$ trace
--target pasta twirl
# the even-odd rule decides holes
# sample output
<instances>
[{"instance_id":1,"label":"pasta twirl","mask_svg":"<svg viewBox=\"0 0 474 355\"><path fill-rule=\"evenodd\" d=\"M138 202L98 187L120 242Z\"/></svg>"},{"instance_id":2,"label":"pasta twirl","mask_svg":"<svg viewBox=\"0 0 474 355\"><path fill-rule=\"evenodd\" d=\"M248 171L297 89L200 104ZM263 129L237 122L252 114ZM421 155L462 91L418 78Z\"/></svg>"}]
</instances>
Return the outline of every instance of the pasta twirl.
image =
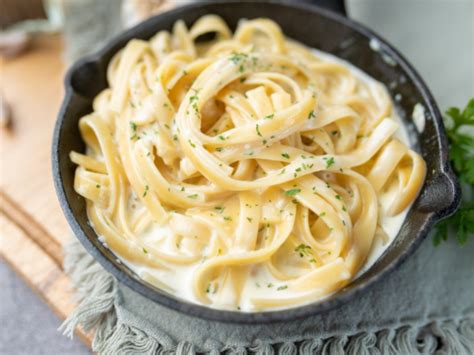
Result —
<instances>
[{"instance_id":1,"label":"pasta twirl","mask_svg":"<svg viewBox=\"0 0 474 355\"><path fill-rule=\"evenodd\" d=\"M221 18L210 14L201 18L189 29L179 20L170 32L161 31L148 41L133 39L111 59L107 73L109 86L94 99L93 112L80 119L79 128L87 149L85 153L71 152L70 157L77 166L74 189L86 199L89 219L96 232L118 256L148 282L177 296L214 307L252 311L294 306L319 299L335 292L353 279L374 252L374 245L385 242L396 234L406 212L422 186L425 174L425 162L409 146L392 106L392 102L383 85L343 62L311 50L285 37L276 23L267 19L243 20L233 35ZM200 36L215 33L213 41L200 43Z\"/></svg>"}]
</instances>

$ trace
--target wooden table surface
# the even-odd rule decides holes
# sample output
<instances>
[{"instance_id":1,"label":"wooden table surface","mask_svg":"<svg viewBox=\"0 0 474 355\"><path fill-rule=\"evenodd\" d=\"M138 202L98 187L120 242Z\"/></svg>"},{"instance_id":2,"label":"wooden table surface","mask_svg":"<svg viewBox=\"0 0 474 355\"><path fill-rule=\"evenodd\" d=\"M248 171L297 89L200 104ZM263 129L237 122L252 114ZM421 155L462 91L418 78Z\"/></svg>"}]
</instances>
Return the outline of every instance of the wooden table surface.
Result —
<instances>
[{"instance_id":1,"label":"wooden table surface","mask_svg":"<svg viewBox=\"0 0 474 355\"><path fill-rule=\"evenodd\" d=\"M54 125L63 94L63 77L66 66L62 59L63 42L60 35L44 35L34 38L31 49L24 54L13 59L0 58L0 94L12 111L12 129L1 128L0 133L0 255L33 289L62 320L74 309L71 285L62 268L62 245L69 242L72 236L61 210L54 190L51 165L51 144ZM79 336L90 346L90 336L78 331Z\"/></svg>"}]
</instances>

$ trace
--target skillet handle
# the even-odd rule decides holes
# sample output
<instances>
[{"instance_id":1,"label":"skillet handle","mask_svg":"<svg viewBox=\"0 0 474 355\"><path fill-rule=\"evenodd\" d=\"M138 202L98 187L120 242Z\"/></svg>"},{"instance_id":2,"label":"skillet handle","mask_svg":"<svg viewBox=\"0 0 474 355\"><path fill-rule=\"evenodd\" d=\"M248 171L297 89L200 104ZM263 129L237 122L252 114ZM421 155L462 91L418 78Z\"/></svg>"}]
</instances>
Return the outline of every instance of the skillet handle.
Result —
<instances>
[{"instance_id":1,"label":"skillet handle","mask_svg":"<svg viewBox=\"0 0 474 355\"><path fill-rule=\"evenodd\" d=\"M340 15L347 16L347 14L344 0L299 0L302 2L319 6L326 9L339 13Z\"/></svg>"},{"instance_id":2,"label":"skillet handle","mask_svg":"<svg viewBox=\"0 0 474 355\"><path fill-rule=\"evenodd\" d=\"M419 207L421 211L428 212L435 212L435 221L441 220L450 216L456 211L460 204L462 193L460 185L457 177L449 166L447 170L441 172L433 178L433 180L428 183L424 192L421 196Z\"/></svg>"}]
</instances>

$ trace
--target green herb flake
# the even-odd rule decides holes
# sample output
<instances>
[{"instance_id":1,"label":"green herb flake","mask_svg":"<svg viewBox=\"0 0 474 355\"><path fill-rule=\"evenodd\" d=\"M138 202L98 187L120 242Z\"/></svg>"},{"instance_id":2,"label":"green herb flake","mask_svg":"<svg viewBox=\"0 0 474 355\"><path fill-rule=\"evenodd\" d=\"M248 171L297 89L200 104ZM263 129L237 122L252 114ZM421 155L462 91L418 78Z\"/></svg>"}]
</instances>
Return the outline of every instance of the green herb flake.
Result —
<instances>
[{"instance_id":1,"label":"green herb flake","mask_svg":"<svg viewBox=\"0 0 474 355\"><path fill-rule=\"evenodd\" d=\"M232 54L228 59L236 65L237 65L244 61L248 56L247 54L243 53L232 53Z\"/></svg>"},{"instance_id":2,"label":"green herb flake","mask_svg":"<svg viewBox=\"0 0 474 355\"><path fill-rule=\"evenodd\" d=\"M193 195L188 195L187 198L192 199L197 199L198 195L199 194L191 194Z\"/></svg>"},{"instance_id":3,"label":"green herb flake","mask_svg":"<svg viewBox=\"0 0 474 355\"><path fill-rule=\"evenodd\" d=\"M326 164L326 168L330 168L335 162L334 157L324 157L323 159L325 160Z\"/></svg>"},{"instance_id":4,"label":"green herb flake","mask_svg":"<svg viewBox=\"0 0 474 355\"><path fill-rule=\"evenodd\" d=\"M142 195L142 197L146 197L147 194L149 190L149 186L147 185L145 185L145 187L144 191Z\"/></svg>"},{"instance_id":5,"label":"green herb flake","mask_svg":"<svg viewBox=\"0 0 474 355\"><path fill-rule=\"evenodd\" d=\"M291 189L286 191L285 194L288 196L294 196L301 192L301 189L297 188L293 189Z\"/></svg>"},{"instance_id":6,"label":"green herb flake","mask_svg":"<svg viewBox=\"0 0 474 355\"><path fill-rule=\"evenodd\" d=\"M288 287L287 285L283 285L281 286L280 286L275 290L280 291L281 291L289 288Z\"/></svg>"},{"instance_id":7,"label":"green herb flake","mask_svg":"<svg viewBox=\"0 0 474 355\"><path fill-rule=\"evenodd\" d=\"M281 153L281 156L287 159L290 159L290 155L289 154L285 152L286 153Z\"/></svg>"},{"instance_id":8,"label":"green herb flake","mask_svg":"<svg viewBox=\"0 0 474 355\"><path fill-rule=\"evenodd\" d=\"M304 244L300 244L293 250L298 253L301 258L311 256L313 253L312 248L308 245Z\"/></svg>"}]
</instances>

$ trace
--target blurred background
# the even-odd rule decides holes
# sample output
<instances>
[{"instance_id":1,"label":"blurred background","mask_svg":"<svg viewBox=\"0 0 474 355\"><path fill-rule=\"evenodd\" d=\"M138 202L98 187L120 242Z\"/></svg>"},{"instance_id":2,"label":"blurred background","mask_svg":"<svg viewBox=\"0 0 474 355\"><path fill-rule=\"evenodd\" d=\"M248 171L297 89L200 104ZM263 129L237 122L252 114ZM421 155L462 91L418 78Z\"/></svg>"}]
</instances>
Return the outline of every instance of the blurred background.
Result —
<instances>
[{"instance_id":1,"label":"blurred background","mask_svg":"<svg viewBox=\"0 0 474 355\"><path fill-rule=\"evenodd\" d=\"M50 169L50 142L55 119L63 94L62 81L66 69L77 58L100 47L105 40L122 29L130 26L153 14L193 1L186 0L0 0L0 253L0 288L1 292L0 313L0 354L81 354L90 352L80 339L68 340L57 331L61 319L72 306L67 282L61 274L61 245L67 241L70 235L54 194ZM442 112L451 106L463 107L474 94L474 0L345 0L348 16L374 30L400 50L421 74L432 91Z\"/></svg>"}]
</instances>

